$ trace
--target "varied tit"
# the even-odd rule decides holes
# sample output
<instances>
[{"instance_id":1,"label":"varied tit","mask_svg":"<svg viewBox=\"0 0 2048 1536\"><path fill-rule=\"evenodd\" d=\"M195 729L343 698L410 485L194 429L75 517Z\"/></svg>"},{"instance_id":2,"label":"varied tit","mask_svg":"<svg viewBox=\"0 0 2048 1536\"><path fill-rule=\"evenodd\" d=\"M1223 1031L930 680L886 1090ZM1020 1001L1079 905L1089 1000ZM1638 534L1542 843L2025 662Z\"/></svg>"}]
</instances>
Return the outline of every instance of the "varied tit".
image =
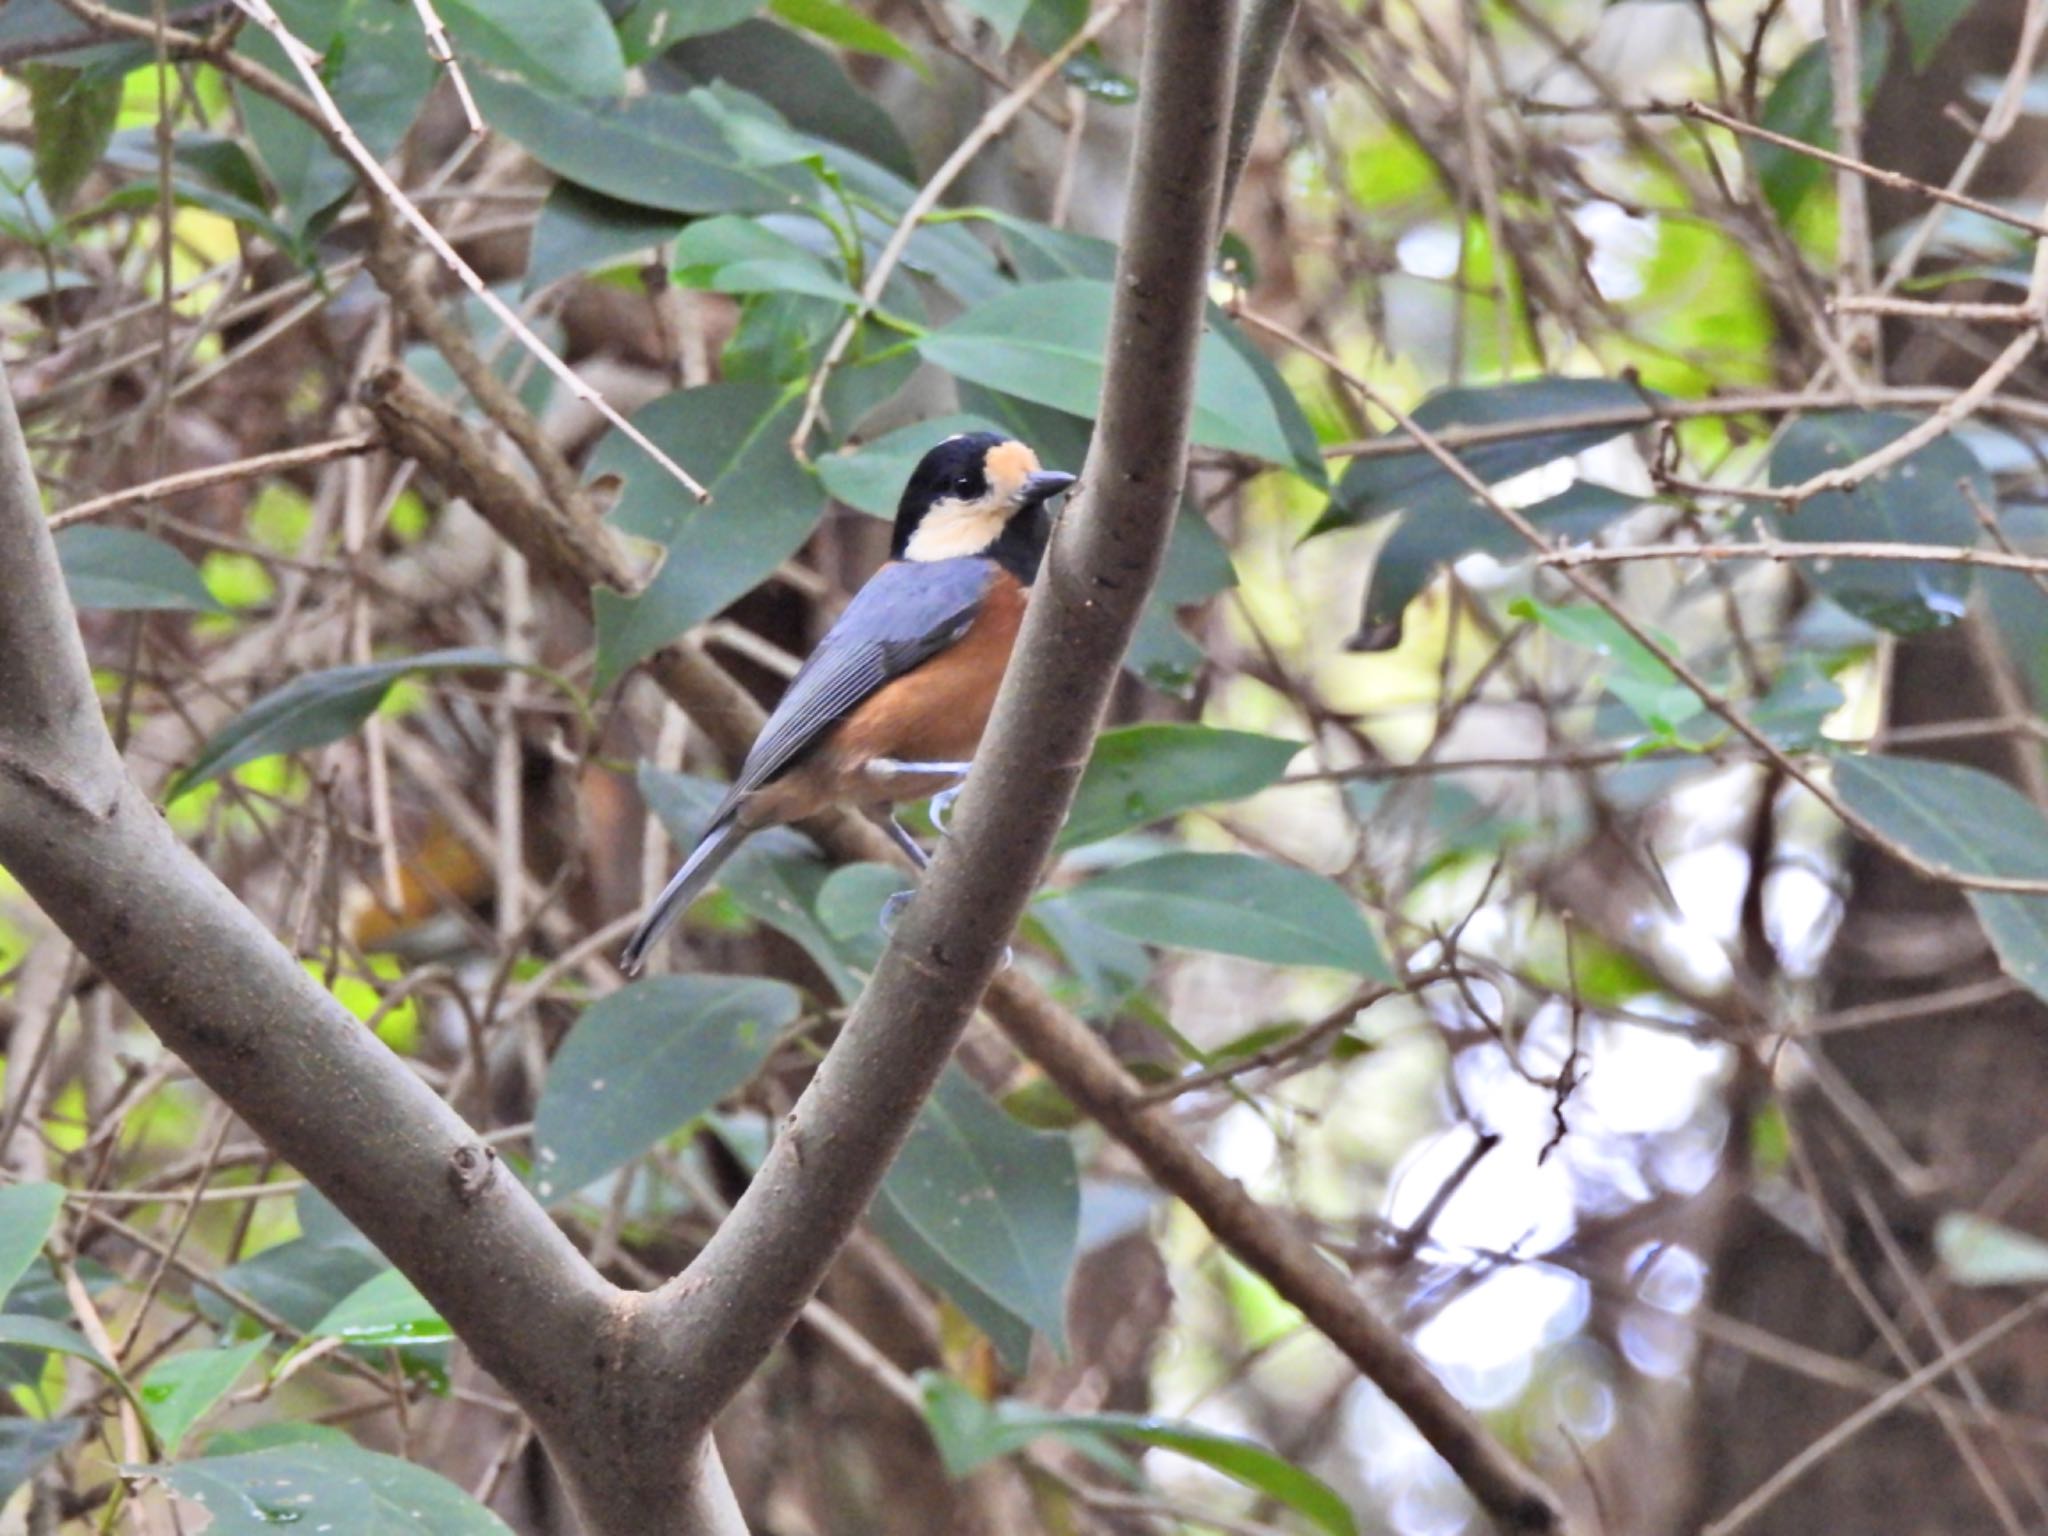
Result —
<instances>
[{"instance_id":1,"label":"varied tit","mask_svg":"<svg viewBox=\"0 0 2048 1536\"><path fill-rule=\"evenodd\" d=\"M706 886L744 839L759 828L800 820L834 803L876 809L958 790L986 726L1051 531L1050 501L1074 485L1075 475L1044 470L1024 443L988 432L953 436L931 449L916 467L899 502L889 561L864 585L796 674L695 846L647 913L620 958L627 975L639 971L655 942ZM928 862L917 841L889 814L885 826L919 869Z\"/></svg>"}]
</instances>

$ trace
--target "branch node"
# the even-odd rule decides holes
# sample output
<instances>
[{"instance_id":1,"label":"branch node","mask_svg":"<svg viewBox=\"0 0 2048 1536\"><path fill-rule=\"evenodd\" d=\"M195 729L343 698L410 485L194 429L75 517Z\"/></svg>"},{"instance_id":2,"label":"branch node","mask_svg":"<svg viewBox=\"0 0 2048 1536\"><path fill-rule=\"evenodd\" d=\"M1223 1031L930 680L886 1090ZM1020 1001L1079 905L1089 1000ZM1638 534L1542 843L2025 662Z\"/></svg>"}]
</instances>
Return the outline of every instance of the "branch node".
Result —
<instances>
[{"instance_id":1,"label":"branch node","mask_svg":"<svg viewBox=\"0 0 2048 1536\"><path fill-rule=\"evenodd\" d=\"M499 1160L495 1148L479 1142L457 1146L449 1155L448 1180L459 1202L466 1207L473 1204L493 1182Z\"/></svg>"}]
</instances>

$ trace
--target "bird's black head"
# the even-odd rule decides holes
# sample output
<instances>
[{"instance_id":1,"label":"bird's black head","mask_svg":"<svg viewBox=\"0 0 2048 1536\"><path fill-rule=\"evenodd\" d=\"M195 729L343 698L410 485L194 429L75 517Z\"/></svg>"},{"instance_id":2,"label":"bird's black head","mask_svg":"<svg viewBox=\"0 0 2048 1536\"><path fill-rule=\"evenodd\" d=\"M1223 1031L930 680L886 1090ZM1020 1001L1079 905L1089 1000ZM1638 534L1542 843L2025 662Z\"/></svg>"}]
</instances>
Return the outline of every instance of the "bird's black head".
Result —
<instances>
[{"instance_id":1,"label":"bird's black head","mask_svg":"<svg viewBox=\"0 0 2048 1536\"><path fill-rule=\"evenodd\" d=\"M1074 475L1041 470L1036 454L1024 443L994 433L978 432L950 436L927 452L913 473L899 503L892 545L893 559L932 560L981 555L999 559L1027 583L1034 577L1050 526L1044 504L1073 485Z\"/></svg>"}]
</instances>

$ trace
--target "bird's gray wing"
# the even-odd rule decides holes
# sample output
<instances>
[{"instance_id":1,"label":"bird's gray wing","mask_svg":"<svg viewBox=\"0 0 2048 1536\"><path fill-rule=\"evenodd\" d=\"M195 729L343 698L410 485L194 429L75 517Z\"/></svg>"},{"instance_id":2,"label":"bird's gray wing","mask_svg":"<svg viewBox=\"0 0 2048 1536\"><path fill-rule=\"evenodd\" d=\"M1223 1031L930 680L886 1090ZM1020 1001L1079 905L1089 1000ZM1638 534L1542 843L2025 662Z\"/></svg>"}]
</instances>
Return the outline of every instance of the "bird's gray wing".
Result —
<instances>
[{"instance_id":1,"label":"bird's gray wing","mask_svg":"<svg viewBox=\"0 0 2048 1536\"><path fill-rule=\"evenodd\" d=\"M973 622L996 570L992 562L976 557L949 560L894 563L882 568L858 593L795 676L750 751L714 822L749 794L794 765L828 727L842 719L886 683L909 672L960 639Z\"/></svg>"}]
</instances>

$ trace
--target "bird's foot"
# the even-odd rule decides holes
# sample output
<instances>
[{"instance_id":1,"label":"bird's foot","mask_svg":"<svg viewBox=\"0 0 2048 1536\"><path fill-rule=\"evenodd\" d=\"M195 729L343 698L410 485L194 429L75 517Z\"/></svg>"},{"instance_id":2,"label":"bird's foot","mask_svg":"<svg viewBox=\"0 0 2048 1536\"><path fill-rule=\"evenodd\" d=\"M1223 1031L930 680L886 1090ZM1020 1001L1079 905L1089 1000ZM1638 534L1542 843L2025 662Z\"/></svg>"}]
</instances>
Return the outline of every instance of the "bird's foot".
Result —
<instances>
[{"instance_id":1,"label":"bird's foot","mask_svg":"<svg viewBox=\"0 0 2048 1536\"><path fill-rule=\"evenodd\" d=\"M894 893L885 900L880 909L878 919L878 928L885 939L890 938L915 893L914 889L906 889Z\"/></svg>"},{"instance_id":2,"label":"bird's foot","mask_svg":"<svg viewBox=\"0 0 2048 1536\"><path fill-rule=\"evenodd\" d=\"M934 828L942 838L950 833L949 825L953 808L963 788L963 783L933 795L929 804L929 815Z\"/></svg>"}]
</instances>

